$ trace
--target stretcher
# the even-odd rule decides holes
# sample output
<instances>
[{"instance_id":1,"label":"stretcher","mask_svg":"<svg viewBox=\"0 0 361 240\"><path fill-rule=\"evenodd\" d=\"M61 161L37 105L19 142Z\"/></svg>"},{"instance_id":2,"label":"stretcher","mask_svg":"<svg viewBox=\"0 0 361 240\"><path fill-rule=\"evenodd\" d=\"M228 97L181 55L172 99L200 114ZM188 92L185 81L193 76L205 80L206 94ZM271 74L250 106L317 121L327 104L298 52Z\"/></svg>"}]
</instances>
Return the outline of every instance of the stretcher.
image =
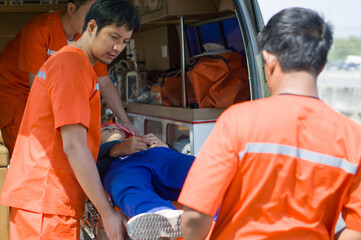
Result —
<instances>
[{"instance_id":1,"label":"stretcher","mask_svg":"<svg viewBox=\"0 0 361 240\"><path fill-rule=\"evenodd\" d=\"M88 198L85 204L85 211L83 217L80 222L80 225L82 229L86 232L91 239L97 239L99 240L99 235L104 235L99 233L101 232L104 233L104 229L100 215L92 203Z\"/></svg>"},{"instance_id":2,"label":"stretcher","mask_svg":"<svg viewBox=\"0 0 361 240\"><path fill-rule=\"evenodd\" d=\"M89 237L89 238L99 240L108 240L108 239L105 233L104 228L101 217L99 213L96 209L92 202L88 199L87 198L85 205L85 211L83 217L80 222L80 226ZM110 203L112 207L121 212L119 208L115 206L113 201L109 195L107 194ZM132 240L128 236L124 236L126 240Z\"/></svg>"},{"instance_id":3,"label":"stretcher","mask_svg":"<svg viewBox=\"0 0 361 240\"><path fill-rule=\"evenodd\" d=\"M85 205L85 212L82 219L81 218L80 225L81 227L89 237L89 238L99 240L108 240L108 238L105 233L104 228L100 214L98 212L95 207L89 199L87 199ZM180 204L175 201L172 201L172 204L178 209L183 209L183 205ZM115 206L112 200L108 195L109 200L112 206L117 210L121 212L122 212L120 209ZM131 240L130 236L125 236L125 240ZM182 238L180 238L176 240L182 240Z\"/></svg>"},{"instance_id":4,"label":"stretcher","mask_svg":"<svg viewBox=\"0 0 361 240\"><path fill-rule=\"evenodd\" d=\"M93 204L89 199L87 199L85 205L85 211L83 217L80 222L80 226L91 239L102 240L108 240L108 239L105 233L103 223L100 215ZM110 203L112 207L121 212L121 210L115 206L113 201L109 195L107 194ZM130 240L130 238L125 237L126 240Z\"/></svg>"}]
</instances>

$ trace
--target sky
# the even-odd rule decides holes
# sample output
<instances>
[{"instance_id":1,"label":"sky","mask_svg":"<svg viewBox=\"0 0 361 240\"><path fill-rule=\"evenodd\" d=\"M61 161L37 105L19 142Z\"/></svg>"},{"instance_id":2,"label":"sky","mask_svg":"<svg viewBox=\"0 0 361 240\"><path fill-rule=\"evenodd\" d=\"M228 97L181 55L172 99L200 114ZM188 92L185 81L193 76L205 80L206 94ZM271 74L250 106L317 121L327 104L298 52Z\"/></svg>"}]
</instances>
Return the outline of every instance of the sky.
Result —
<instances>
[{"instance_id":1,"label":"sky","mask_svg":"<svg viewBox=\"0 0 361 240\"><path fill-rule=\"evenodd\" d=\"M345 38L349 36L356 36L361 37L361 0L258 0L259 5L266 24L270 17L275 14L282 9L289 7L303 7L310 8L317 11L324 17L326 21L330 21L334 27L334 38Z\"/></svg>"}]
</instances>

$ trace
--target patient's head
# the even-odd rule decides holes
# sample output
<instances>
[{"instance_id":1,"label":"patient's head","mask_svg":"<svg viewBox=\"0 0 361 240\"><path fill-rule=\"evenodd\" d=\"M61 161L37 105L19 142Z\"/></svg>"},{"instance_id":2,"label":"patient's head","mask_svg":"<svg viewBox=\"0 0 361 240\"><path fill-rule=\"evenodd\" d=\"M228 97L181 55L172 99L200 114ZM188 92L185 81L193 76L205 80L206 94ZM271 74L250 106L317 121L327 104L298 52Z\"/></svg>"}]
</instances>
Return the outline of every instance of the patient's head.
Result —
<instances>
[{"instance_id":1,"label":"patient's head","mask_svg":"<svg viewBox=\"0 0 361 240\"><path fill-rule=\"evenodd\" d=\"M127 137L126 136L124 132L118 124L114 123L106 123L101 126L101 144L103 144L103 143L115 140L123 140Z\"/></svg>"}]
</instances>

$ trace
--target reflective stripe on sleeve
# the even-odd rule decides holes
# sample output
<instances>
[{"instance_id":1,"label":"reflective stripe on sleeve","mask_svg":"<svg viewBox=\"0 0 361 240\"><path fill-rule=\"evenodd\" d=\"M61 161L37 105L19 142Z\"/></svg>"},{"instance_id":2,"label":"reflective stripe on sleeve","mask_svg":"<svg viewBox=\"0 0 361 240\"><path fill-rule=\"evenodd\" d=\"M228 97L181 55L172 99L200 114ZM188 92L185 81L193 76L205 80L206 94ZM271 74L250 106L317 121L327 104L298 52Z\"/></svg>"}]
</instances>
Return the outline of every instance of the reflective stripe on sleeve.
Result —
<instances>
[{"instance_id":1,"label":"reflective stripe on sleeve","mask_svg":"<svg viewBox=\"0 0 361 240\"><path fill-rule=\"evenodd\" d=\"M99 83L96 83L96 85L94 91L94 92L100 89L99 87Z\"/></svg>"},{"instance_id":2,"label":"reflective stripe on sleeve","mask_svg":"<svg viewBox=\"0 0 361 240\"><path fill-rule=\"evenodd\" d=\"M355 174L358 168L357 165L351 163L345 159L340 158L328 155L307 150L298 148L297 147L279 144L265 143L247 143L245 150L239 153L239 159L241 160L246 153L260 153L284 155L294 157L313 162L318 163L325 165L342 169L347 172L351 174Z\"/></svg>"},{"instance_id":3,"label":"reflective stripe on sleeve","mask_svg":"<svg viewBox=\"0 0 361 240\"><path fill-rule=\"evenodd\" d=\"M49 49L47 49L47 50L47 54L51 56L55 54L57 52Z\"/></svg>"},{"instance_id":4,"label":"reflective stripe on sleeve","mask_svg":"<svg viewBox=\"0 0 361 240\"><path fill-rule=\"evenodd\" d=\"M46 75L45 72L41 71L40 69L37 74L37 76L45 80L46 79Z\"/></svg>"}]
</instances>

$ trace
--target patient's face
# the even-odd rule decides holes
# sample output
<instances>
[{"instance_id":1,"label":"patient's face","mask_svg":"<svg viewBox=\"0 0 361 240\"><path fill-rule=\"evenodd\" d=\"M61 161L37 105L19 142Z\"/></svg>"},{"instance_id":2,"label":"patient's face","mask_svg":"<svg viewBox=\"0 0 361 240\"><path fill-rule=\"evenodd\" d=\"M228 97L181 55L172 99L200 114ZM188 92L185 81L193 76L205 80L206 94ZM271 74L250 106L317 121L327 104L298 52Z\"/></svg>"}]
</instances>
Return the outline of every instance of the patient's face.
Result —
<instances>
[{"instance_id":1,"label":"patient's face","mask_svg":"<svg viewBox=\"0 0 361 240\"><path fill-rule=\"evenodd\" d=\"M122 129L118 126L114 124L110 124L112 125L107 125L102 127L101 130L101 144L103 144L103 143L115 140L124 140L125 138L125 134Z\"/></svg>"}]
</instances>

